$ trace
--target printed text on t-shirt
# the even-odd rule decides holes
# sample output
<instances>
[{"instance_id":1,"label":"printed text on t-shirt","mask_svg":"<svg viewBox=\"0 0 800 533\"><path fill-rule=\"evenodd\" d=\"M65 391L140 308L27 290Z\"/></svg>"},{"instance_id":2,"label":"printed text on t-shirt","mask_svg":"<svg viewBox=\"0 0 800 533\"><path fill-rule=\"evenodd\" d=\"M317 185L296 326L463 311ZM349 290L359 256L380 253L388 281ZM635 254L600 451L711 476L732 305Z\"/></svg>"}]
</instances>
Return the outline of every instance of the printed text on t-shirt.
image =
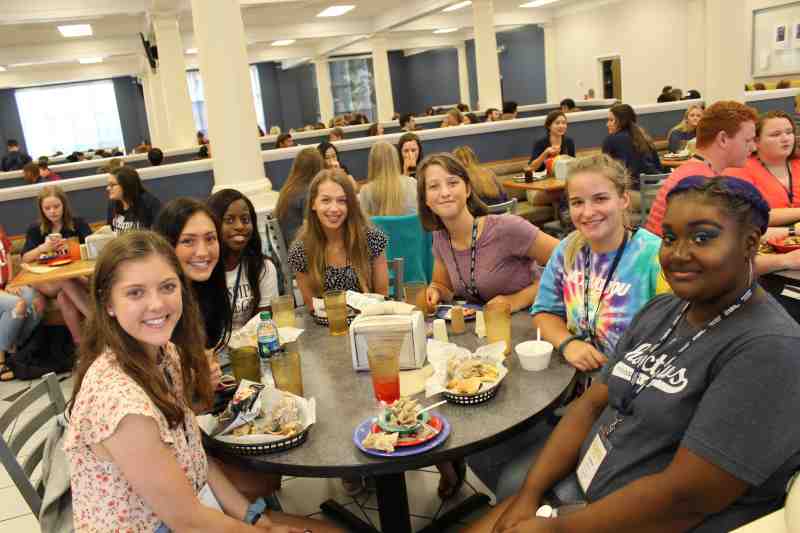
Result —
<instances>
[{"instance_id":1,"label":"printed text on t-shirt","mask_svg":"<svg viewBox=\"0 0 800 533\"><path fill-rule=\"evenodd\" d=\"M685 389L688 384L688 380L686 376L686 368L678 368L673 364L678 357L667 354L656 355L649 353L652 343L645 343L640 345L634 350L626 353L622 360L615 365L612 374L621 379L630 382L635 368L640 366L640 373L637 380L638 389L645 387L654 387L666 393L676 394Z\"/></svg>"}]
</instances>

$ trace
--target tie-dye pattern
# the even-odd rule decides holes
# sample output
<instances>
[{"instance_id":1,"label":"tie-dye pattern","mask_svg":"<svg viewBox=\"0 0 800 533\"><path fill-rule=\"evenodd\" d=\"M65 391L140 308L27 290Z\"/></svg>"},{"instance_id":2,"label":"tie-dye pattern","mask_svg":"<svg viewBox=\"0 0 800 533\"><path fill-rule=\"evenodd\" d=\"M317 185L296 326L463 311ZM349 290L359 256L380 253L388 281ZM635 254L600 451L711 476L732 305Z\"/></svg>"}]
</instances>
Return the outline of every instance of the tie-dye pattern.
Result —
<instances>
[{"instance_id":1,"label":"tie-dye pattern","mask_svg":"<svg viewBox=\"0 0 800 533\"><path fill-rule=\"evenodd\" d=\"M606 354L611 354L622 334L638 311L655 295L669 290L662 276L658 256L661 239L646 230L640 228L630 240L604 295L596 322L595 331L600 350ZM563 240L553 253L543 273L537 297L530 311L532 316L543 311L566 319L568 330L574 334L588 333L580 326L585 314L584 299L584 275L583 271L586 254L590 252L590 283L589 324L593 323L599 297L617 251L601 254L591 253L587 245L578 253L572 265L565 265L564 251L569 238Z\"/></svg>"}]
</instances>

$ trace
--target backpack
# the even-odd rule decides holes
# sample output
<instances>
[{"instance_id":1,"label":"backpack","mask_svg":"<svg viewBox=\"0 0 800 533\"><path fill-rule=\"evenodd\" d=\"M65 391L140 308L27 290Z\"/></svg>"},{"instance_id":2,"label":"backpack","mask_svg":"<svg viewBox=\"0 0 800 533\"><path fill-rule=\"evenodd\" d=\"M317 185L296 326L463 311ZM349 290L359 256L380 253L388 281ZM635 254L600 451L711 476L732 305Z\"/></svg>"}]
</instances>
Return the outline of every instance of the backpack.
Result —
<instances>
[{"instance_id":1,"label":"backpack","mask_svg":"<svg viewBox=\"0 0 800 533\"><path fill-rule=\"evenodd\" d=\"M74 366L76 348L69 332L65 326L57 325L40 325L34 331L24 345L18 348L16 353L8 355L6 364L14 373L15 378L25 380L36 379L50 372L60 373L70 371Z\"/></svg>"}]
</instances>

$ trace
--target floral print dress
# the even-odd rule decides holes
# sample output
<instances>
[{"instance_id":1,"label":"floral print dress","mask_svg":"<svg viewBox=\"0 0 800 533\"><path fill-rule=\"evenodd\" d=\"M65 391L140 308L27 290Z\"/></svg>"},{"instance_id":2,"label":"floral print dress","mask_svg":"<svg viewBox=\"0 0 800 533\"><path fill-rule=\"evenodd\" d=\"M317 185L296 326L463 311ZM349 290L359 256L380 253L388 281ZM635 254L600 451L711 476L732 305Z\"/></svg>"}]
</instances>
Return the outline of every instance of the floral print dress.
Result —
<instances>
[{"instance_id":1,"label":"floral print dress","mask_svg":"<svg viewBox=\"0 0 800 533\"><path fill-rule=\"evenodd\" d=\"M70 466L75 532L154 532L162 521L135 491L117 466L97 456L90 446L103 442L113 435L121 421L128 415L138 415L150 417L156 422L161 439L174 454L177 462L198 494L207 481L207 459L202 446L199 428L190 407L185 406L185 423L170 429L166 419L140 386L120 368L113 353L106 352L93 362L86 374L70 416L64 447ZM170 342L165 348L160 366L173 384L177 398L183 398L181 370L177 350Z\"/></svg>"}]
</instances>

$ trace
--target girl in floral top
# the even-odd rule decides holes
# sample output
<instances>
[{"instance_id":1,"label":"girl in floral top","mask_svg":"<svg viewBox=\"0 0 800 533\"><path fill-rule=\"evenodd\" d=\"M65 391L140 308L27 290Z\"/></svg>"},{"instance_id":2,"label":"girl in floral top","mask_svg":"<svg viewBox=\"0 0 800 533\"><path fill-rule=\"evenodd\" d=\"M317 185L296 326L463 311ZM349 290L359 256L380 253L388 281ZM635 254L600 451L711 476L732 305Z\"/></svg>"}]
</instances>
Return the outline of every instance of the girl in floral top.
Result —
<instances>
[{"instance_id":1,"label":"girl in floral top","mask_svg":"<svg viewBox=\"0 0 800 533\"><path fill-rule=\"evenodd\" d=\"M78 367L64 448L70 463L75 530L79 532L140 531L172 530L177 531L303 531L275 524L263 514L253 526L243 522L250 504L225 477L215 463L206 459L199 430L191 409L192 398L208 401L212 398L208 362L204 354L204 336L198 308L172 247L162 238L151 232L131 232L120 236L104 249L96 265L91 295L91 311Z\"/></svg>"}]
</instances>

